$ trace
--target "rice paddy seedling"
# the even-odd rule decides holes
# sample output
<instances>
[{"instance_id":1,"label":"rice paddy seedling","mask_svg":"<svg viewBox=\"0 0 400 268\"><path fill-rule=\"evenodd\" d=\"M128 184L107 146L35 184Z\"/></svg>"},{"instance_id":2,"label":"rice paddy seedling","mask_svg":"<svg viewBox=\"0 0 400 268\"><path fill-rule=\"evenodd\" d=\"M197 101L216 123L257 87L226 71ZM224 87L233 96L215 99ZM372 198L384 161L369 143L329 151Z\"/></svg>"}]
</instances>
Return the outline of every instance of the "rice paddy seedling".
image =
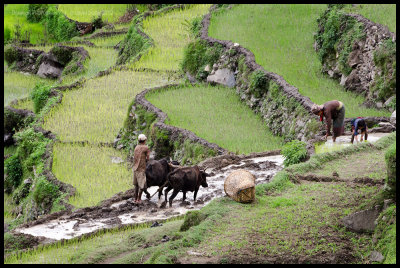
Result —
<instances>
[{"instance_id":1,"label":"rice paddy seedling","mask_svg":"<svg viewBox=\"0 0 400 268\"><path fill-rule=\"evenodd\" d=\"M321 73L321 64L313 47L313 34L316 30L317 25L316 18L326 9L326 5L319 4L313 5L272 5L238 5L228 11L212 16L209 32L210 37L237 42L254 53L256 62L269 71L279 74L290 84L298 88L301 94L309 97L314 103L321 104L327 101L336 99L342 101L346 107L346 117L369 116L390 116L390 112L371 109L361 106L365 99L361 96L343 89L338 82Z\"/></svg>"},{"instance_id":2,"label":"rice paddy seedling","mask_svg":"<svg viewBox=\"0 0 400 268\"><path fill-rule=\"evenodd\" d=\"M15 99L26 98L28 97L30 93L34 86L38 83L43 83L47 85L52 85L56 82L53 80L45 79L35 75L31 74L25 74L20 72L12 71L7 70L4 74L4 106L10 105L8 104Z\"/></svg>"},{"instance_id":3,"label":"rice paddy seedling","mask_svg":"<svg viewBox=\"0 0 400 268\"><path fill-rule=\"evenodd\" d=\"M101 142L112 142L122 126L126 116L126 110L128 106L137 94L146 88L160 86L169 83L167 74L156 74L145 72L117 71L112 74L94 79L88 80L81 89L69 91L64 93L62 103L50 111L45 117L43 128L50 130L58 135L62 141L89 141L94 143Z\"/></svg>"},{"instance_id":4,"label":"rice paddy seedling","mask_svg":"<svg viewBox=\"0 0 400 268\"><path fill-rule=\"evenodd\" d=\"M179 70L179 64L183 57L183 52L184 48L191 40L190 35L185 30L185 20L189 20L205 14L208 12L210 5L202 5L193 5L187 8L174 10L162 15L151 17L147 17L143 22L143 31L154 40L154 47L150 48L149 52L142 56L143 57L139 61L132 64L135 68L149 68L159 70Z\"/></svg>"},{"instance_id":5,"label":"rice paddy seedling","mask_svg":"<svg viewBox=\"0 0 400 268\"><path fill-rule=\"evenodd\" d=\"M69 203L78 208L98 205L99 202L108 198L119 192L132 188L132 173L126 164L118 164L112 163L112 157L119 157L124 159L124 155L113 148L93 146L89 145L65 144L55 143L53 153L53 172L57 179L66 183L73 185L77 190L76 194L69 199Z\"/></svg>"},{"instance_id":6,"label":"rice paddy seedling","mask_svg":"<svg viewBox=\"0 0 400 268\"><path fill-rule=\"evenodd\" d=\"M106 38L102 37L94 38L90 39L90 42L94 43L96 46L101 47L111 47L116 45L124 38L125 34L120 34L112 36Z\"/></svg>"},{"instance_id":7,"label":"rice paddy seedling","mask_svg":"<svg viewBox=\"0 0 400 268\"><path fill-rule=\"evenodd\" d=\"M119 18L125 14L127 8L127 4L59 4L58 9L62 12L68 17L74 20L81 22L91 22L92 18L99 16L101 13L103 21L106 20L111 23L117 22Z\"/></svg>"},{"instance_id":8,"label":"rice paddy seedling","mask_svg":"<svg viewBox=\"0 0 400 268\"><path fill-rule=\"evenodd\" d=\"M255 114L251 109L241 102L233 89L220 86L216 87L203 85L203 86L184 87L176 89L165 90L154 93L149 93L145 96L151 103L166 113L169 118L168 124L178 127L190 130L197 135L230 151L237 153L245 153L265 151L281 148L283 140L281 137L274 136L269 130L261 117Z\"/></svg>"}]
</instances>

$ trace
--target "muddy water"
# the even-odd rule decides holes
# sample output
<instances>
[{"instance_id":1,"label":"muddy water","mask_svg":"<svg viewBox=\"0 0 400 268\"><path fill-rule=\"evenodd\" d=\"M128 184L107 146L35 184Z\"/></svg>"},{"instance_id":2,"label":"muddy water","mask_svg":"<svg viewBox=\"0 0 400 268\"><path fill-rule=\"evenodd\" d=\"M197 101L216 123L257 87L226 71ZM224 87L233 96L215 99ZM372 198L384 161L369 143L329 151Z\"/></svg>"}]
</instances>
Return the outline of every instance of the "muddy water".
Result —
<instances>
[{"instance_id":1,"label":"muddy water","mask_svg":"<svg viewBox=\"0 0 400 268\"><path fill-rule=\"evenodd\" d=\"M173 202L172 207L160 208L161 203L164 199L163 195L159 201L157 195L153 196L150 200L144 200L141 205L132 204L132 198L125 200L113 203L107 207L100 208L103 213L94 214L84 213L73 216L65 216L40 224L24 228L15 229L16 232L45 237L51 241L65 239L70 239L76 237L102 229L111 228L118 226L138 223L151 222L159 220L167 219L171 217L184 214L190 210L197 210L209 203L212 199L226 195L224 191L224 182L226 177L233 171L239 169L245 169L252 173L256 178L256 184L267 183L277 172L283 168L283 157L280 155L266 156L242 159L221 168L210 168L206 170L211 176L207 178L208 188L200 187L196 202L193 201L193 192L187 192L185 202L182 202L183 193L179 193L175 198ZM158 189L153 187L148 190L152 194ZM168 196L172 194L171 190Z\"/></svg>"},{"instance_id":2,"label":"muddy water","mask_svg":"<svg viewBox=\"0 0 400 268\"><path fill-rule=\"evenodd\" d=\"M315 154L322 153L336 151L351 145L351 135L343 135L345 136L341 136L336 139L335 144L332 140L331 136L328 137L327 141L323 143L318 145L316 143L315 148ZM365 142L374 142L385 136L391 134L389 133L370 133L372 134L368 134L368 141L362 141ZM358 135L358 139L360 143L360 135ZM357 144L357 141L356 143L355 139L353 144Z\"/></svg>"}]
</instances>

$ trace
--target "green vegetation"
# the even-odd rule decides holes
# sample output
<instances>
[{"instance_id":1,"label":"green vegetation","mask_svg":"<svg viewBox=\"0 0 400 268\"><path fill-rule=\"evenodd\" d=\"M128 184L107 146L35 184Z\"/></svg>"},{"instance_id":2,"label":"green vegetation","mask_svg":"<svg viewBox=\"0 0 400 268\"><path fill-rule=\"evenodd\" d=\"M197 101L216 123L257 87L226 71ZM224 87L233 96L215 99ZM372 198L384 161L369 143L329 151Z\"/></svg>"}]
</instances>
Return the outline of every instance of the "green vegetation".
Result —
<instances>
[{"instance_id":1,"label":"green vegetation","mask_svg":"<svg viewBox=\"0 0 400 268\"><path fill-rule=\"evenodd\" d=\"M189 42L192 41L190 34L185 31L185 20L191 20L199 16L202 16L207 13L211 5L199 4L181 9L172 10L165 14L150 16L143 20L143 31L153 40L154 46L149 49L148 53L142 56L141 60L132 64L133 67L138 68L148 68L158 70L173 70L178 71L182 60L184 56L184 49Z\"/></svg>"},{"instance_id":2,"label":"green vegetation","mask_svg":"<svg viewBox=\"0 0 400 268\"><path fill-rule=\"evenodd\" d=\"M50 86L46 86L42 84L37 84L32 91L30 95L31 100L32 99L34 106L34 110L32 110L36 113L39 113L42 108L44 107L47 102L51 89L51 87Z\"/></svg>"},{"instance_id":3,"label":"green vegetation","mask_svg":"<svg viewBox=\"0 0 400 268\"><path fill-rule=\"evenodd\" d=\"M386 39L378 49L374 51L374 55L373 59L376 66L381 70L381 75L377 74L374 83L371 87L371 91L378 91L378 97L383 100L385 100L394 95L396 95L396 44L389 39ZM396 106L396 101L392 102L394 110Z\"/></svg>"},{"instance_id":4,"label":"green vegetation","mask_svg":"<svg viewBox=\"0 0 400 268\"><path fill-rule=\"evenodd\" d=\"M385 158L387 170L387 174L385 182L386 182L386 186L390 189L388 189L392 196L396 197L396 142L394 142L389 148L385 154Z\"/></svg>"},{"instance_id":5,"label":"green vegetation","mask_svg":"<svg viewBox=\"0 0 400 268\"><path fill-rule=\"evenodd\" d=\"M140 33L139 30L141 30L138 25L133 24L129 29L127 34L120 44L119 56L117 60L117 64L124 64L132 60L137 60L138 56L143 55L146 50L151 46L151 41Z\"/></svg>"},{"instance_id":6,"label":"green vegetation","mask_svg":"<svg viewBox=\"0 0 400 268\"><path fill-rule=\"evenodd\" d=\"M196 39L196 40L188 44L184 51L184 55L183 60L181 64L181 69L185 72L187 71L192 74L197 76L195 77L200 80L205 80L209 72L204 73L204 69L207 64L211 70L214 63L218 60L221 55L223 49L221 45L218 44L214 46L209 47L206 42L200 39Z\"/></svg>"},{"instance_id":7,"label":"green vegetation","mask_svg":"<svg viewBox=\"0 0 400 268\"><path fill-rule=\"evenodd\" d=\"M209 35L214 38L236 42L253 52L257 63L269 71L279 74L290 84L298 88L301 94L309 97L314 103L321 104L333 99L341 100L346 106L346 117L367 116L390 116L388 112L369 109L359 106L364 102L364 98L351 92L347 92L335 81L320 73L321 65L313 48L313 33L317 29L316 21L320 14L326 9L326 5L304 5L273 4L269 5L238 5L227 11L213 15L209 29ZM262 35L259 31L269 33Z\"/></svg>"},{"instance_id":8,"label":"green vegetation","mask_svg":"<svg viewBox=\"0 0 400 268\"><path fill-rule=\"evenodd\" d=\"M44 33L44 27L42 23L36 22L28 22L27 17L29 8L29 4L7 4L4 8L4 43L10 42L13 40L27 40L31 43L35 44L40 43L48 39ZM47 40L51 42L54 40Z\"/></svg>"},{"instance_id":9,"label":"green vegetation","mask_svg":"<svg viewBox=\"0 0 400 268\"><path fill-rule=\"evenodd\" d=\"M285 144L282 148L281 153L284 157L285 158L283 163L285 167L287 167L293 164L295 164L299 163L305 159L307 155L306 143L298 140L292 140L292 141Z\"/></svg>"},{"instance_id":10,"label":"green vegetation","mask_svg":"<svg viewBox=\"0 0 400 268\"><path fill-rule=\"evenodd\" d=\"M39 22L43 19L46 12L48 8L48 4L29 4L28 8L27 19L30 22Z\"/></svg>"},{"instance_id":11,"label":"green vegetation","mask_svg":"<svg viewBox=\"0 0 400 268\"><path fill-rule=\"evenodd\" d=\"M53 150L53 166L52 173L61 181L72 185L78 190L74 196L69 198L69 203L78 208L98 205L101 201L109 198L118 192L125 191L132 188L132 173L125 162L124 164L116 164L112 163L112 157L118 157L125 160L125 157L123 153L112 148L88 145L70 144L65 144L55 143Z\"/></svg>"},{"instance_id":12,"label":"green vegetation","mask_svg":"<svg viewBox=\"0 0 400 268\"><path fill-rule=\"evenodd\" d=\"M355 5L345 5L344 10L348 13L357 13L376 23L378 23L387 26L391 32L396 32L396 4L357 4Z\"/></svg>"},{"instance_id":13,"label":"green vegetation","mask_svg":"<svg viewBox=\"0 0 400 268\"><path fill-rule=\"evenodd\" d=\"M4 187L5 193L10 194L13 190L17 188L21 182L23 174L21 163L19 157L15 154L5 160L4 163L4 173L7 174L4 181Z\"/></svg>"},{"instance_id":14,"label":"green vegetation","mask_svg":"<svg viewBox=\"0 0 400 268\"><path fill-rule=\"evenodd\" d=\"M394 204L390 206L379 215L377 222L378 223L374 232L374 237L375 241L377 241L374 245L378 251L382 252L384 259L383 264L396 264L396 205Z\"/></svg>"},{"instance_id":15,"label":"green vegetation","mask_svg":"<svg viewBox=\"0 0 400 268\"><path fill-rule=\"evenodd\" d=\"M76 30L76 26L74 22L70 22L65 16L65 15L54 7L49 7L45 15L43 24L45 24L49 35L53 38L58 41L65 41L69 40L73 37L78 35L78 31Z\"/></svg>"},{"instance_id":16,"label":"green vegetation","mask_svg":"<svg viewBox=\"0 0 400 268\"><path fill-rule=\"evenodd\" d=\"M99 16L100 13L103 20L109 23L113 23L117 22L120 17L124 15L128 8L128 4L111 4L113 5L107 4L58 4L58 10L65 14L68 18L81 22L91 22L92 18ZM142 13L145 9L144 5L135 5Z\"/></svg>"},{"instance_id":17,"label":"green vegetation","mask_svg":"<svg viewBox=\"0 0 400 268\"><path fill-rule=\"evenodd\" d=\"M214 87L206 85L192 86L188 85L177 89L170 89L147 94L146 97L151 103L166 113L169 119L167 124L190 130L198 136L232 152L243 153L257 152L278 149L282 144L282 138L273 135L262 121L262 119L243 103L232 89L220 86Z\"/></svg>"},{"instance_id":18,"label":"green vegetation","mask_svg":"<svg viewBox=\"0 0 400 268\"><path fill-rule=\"evenodd\" d=\"M88 141L93 143L102 142L112 142L120 129L125 118L126 114L126 109L136 94L146 88L158 86L168 83L168 76L164 74L155 75L148 72L116 71L109 75L86 81L81 89L64 92L62 103L53 109L45 116L43 127L57 134L61 141Z\"/></svg>"}]
</instances>

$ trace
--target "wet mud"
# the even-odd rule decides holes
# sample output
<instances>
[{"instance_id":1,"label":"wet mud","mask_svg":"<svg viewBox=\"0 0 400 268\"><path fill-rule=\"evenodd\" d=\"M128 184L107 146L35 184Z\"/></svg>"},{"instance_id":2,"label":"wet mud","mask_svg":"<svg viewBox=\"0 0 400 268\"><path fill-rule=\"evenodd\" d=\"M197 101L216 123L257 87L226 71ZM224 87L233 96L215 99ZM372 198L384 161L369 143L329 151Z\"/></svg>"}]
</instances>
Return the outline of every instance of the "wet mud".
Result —
<instances>
[{"instance_id":1,"label":"wet mud","mask_svg":"<svg viewBox=\"0 0 400 268\"><path fill-rule=\"evenodd\" d=\"M99 206L83 208L70 212L60 213L56 215L49 215L31 223L25 224L14 230L13 233L20 234L25 234L36 237L41 237L41 241L52 242L62 240L70 239L81 236L91 234L103 229L109 229L128 225L153 222L163 220L185 214L188 210L197 210L208 204L212 200L219 197L226 196L224 189L224 182L227 176L232 172L238 169L245 169L252 173L256 178L256 184L264 183L268 183L277 172L283 168L283 158L278 151L252 154L247 156L241 155L240 156L229 154L209 159L199 164L200 168L205 169L211 176L207 178L208 188L200 187L196 201L193 200L193 192L188 192L186 200L182 202L183 194L179 193L175 198L171 207L161 208L161 204L165 200L164 193L158 201L158 195L154 195L150 200L145 199L145 195L142 196L142 203L139 204L133 203L133 189L117 194L111 198L102 202ZM148 191L152 194L159 189L157 187L151 187ZM168 198L173 193L169 192Z\"/></svg>"}]
</instances>

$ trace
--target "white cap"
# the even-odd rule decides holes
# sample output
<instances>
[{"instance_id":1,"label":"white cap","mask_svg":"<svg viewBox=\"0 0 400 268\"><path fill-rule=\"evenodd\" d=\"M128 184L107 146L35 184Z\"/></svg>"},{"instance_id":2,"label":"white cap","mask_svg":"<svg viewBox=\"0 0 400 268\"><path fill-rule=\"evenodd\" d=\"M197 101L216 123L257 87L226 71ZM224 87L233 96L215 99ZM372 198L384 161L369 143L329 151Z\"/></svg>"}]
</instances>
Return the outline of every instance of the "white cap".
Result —
<instances>
[{"instance_id":1,"label":"white cap","mask_svg":"<svg viewBox=\"0 0 400 268\"><path fill-rule=\"evenodd\" d=\"M140 134L138 137L138 141L143 141L147 140L147 138L144 134Z\"/></svg>"}]
</instances>

